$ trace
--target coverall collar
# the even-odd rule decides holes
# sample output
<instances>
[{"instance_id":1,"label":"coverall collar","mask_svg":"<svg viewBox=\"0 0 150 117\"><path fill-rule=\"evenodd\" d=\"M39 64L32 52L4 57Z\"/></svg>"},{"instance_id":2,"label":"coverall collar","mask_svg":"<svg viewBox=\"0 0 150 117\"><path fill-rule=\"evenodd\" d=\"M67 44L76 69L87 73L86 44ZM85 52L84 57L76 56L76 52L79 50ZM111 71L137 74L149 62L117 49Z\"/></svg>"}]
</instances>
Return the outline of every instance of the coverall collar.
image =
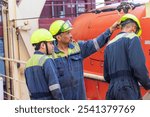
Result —
<instances>
[{"instance_id":1,"label":"coverall collar","mask_svg":"<svg viewBox=\"0 0 150 117\"><path fill-rule=\"evenodd\" d=\"M58 49L57 45L55 45L54 50L56 53L62 52ZM75 48L73 47L75 46L71 43L70 42L68 47L71 49Z\"/></svg>"},{"instance_id":2,"label":"coverall collar","mask_svg":"<svg viewBox=\"0 0 150 117\"><path fill-rule=\"evenodd\" d=\"M116 35L122 34L127 32L120 32Z\"/></svg>"},{"instance_id":3,"label":"coverall collar","mask_svg":"<svg viewBox=\"0 0 150 117\"><path fill-rule=\"evenodd\" d=\"M39 51L35 51L34 54L44 54L44 53Z\"/></svg>"}]
</instances>

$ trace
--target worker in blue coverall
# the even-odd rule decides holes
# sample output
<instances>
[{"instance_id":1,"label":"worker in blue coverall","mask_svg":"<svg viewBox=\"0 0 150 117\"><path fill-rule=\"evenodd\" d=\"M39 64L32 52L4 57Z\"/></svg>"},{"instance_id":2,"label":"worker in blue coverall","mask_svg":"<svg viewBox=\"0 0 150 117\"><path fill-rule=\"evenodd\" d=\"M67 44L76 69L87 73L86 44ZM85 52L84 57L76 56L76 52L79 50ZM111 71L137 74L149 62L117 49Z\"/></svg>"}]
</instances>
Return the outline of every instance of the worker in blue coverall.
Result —
<instances>
[{"instance_id":1,"label":"worker in blue coverall","mask_svg":"<svg viewBox=\"0 0 150 117\"><path fill-rule=\"evenodd\" d=\"M107 43L113 31L116 29L117 23L115 23L105 32L95 39L87 41L81 41L77 42L73 41L73 38L70 32L70 31L72 28L72 26L69 20L65 21L61 20L55 20L50 26L49 30L53 36L55 38L56 38L55 48L54 49L55 53L53 54L54 60L56 64L58 71L59 80L64 98L66 100L82 100L86 99L86 95L85 91L83 71L83 59L87 57L96 52Z\"/></svg>"},{"instance_id":2,"label":"worker in blue coverall","mask_svg":"<svg viewBox=\"0 0 150 117\"><path fill-rule=\"evenodd\" d=\"M146 90L150 89L150 80L148 75L148 71L145 64L145 60L144 53L143 53L139 37L141 34L141 28L140 23L137 17L131 14L125 14L125 15L121 17L120 22L121 28L121 32L111 41L107 44L104 55L104 76L105 80L109 83L109 87L106 95L106 99L111 100L136 100L141 99L140 89L139 82Z\"/></svg>"},{"instance_id":3,"label":"worker in blue coverall","mask_svg":"<svg viewBox=\"0 0 150 117\"><path fill-rule=\"evenodd\" d=\"M51 55L54 48L53 41L55 40L52 36L50 32L48 30L41 28L43 29L38 29L34 32L33 33L30 40L31 44L35 47L35 51L33 56L28 60L26 64L25 75L27 86L29 90L30 94L30 98L33 100L54 100L64 99L62 93L61 89L57 75L57 70L53 59L46 55Z\"/></svg>"}]
</instances>

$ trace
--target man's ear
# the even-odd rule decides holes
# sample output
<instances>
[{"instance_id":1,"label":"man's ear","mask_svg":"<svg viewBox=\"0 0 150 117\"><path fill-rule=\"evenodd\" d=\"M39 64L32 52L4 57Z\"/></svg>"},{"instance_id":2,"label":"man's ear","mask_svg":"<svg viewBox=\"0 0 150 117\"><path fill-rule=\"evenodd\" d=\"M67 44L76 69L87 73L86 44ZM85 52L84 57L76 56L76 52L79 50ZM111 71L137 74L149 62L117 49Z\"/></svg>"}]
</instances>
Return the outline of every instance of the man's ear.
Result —
<instances>
[{"instance_id":1,"label":"man's ear","mask_svg":"<svg viewBox=\"0 0 150 117\"><path fill-rule=\"evenodd\" d=\"M135 33L136 33L136 27L132 25L132 32Z\"/></svg>"},{"instance_id":2,"label":"man's ear","mask_svg":"<svg viewBox=\"0 0 150 117\"><path fill-rule=\"evenodd\" d=\"M45 48L45 43L42 42L40 45L40 48L43 48L41 49Z\"/></svg>"},{"instance_id":3,"label":"man's ear","mask_svg":"<svg viewBox=\"0 0 150 117\"><path fill-rule=\"evenodd\" d=\"M56 38L56 40L60 41L61 39L61 35L57 35Z\"/></svg>"}]
</instances>

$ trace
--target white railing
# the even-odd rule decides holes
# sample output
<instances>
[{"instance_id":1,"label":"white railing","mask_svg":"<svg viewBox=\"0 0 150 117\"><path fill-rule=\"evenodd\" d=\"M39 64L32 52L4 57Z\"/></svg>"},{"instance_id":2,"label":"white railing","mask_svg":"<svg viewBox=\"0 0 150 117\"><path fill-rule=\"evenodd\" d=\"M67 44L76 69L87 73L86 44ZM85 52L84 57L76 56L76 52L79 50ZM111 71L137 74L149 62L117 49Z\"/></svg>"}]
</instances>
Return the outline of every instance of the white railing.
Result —
<instances>
[{"instance_id":1,"label":"white railing","mask_svg":"<svg viewBox=\"0 0 150 117\"><path fill-rule=\"evenodd\" d=\"M104 78L104 76L93 74L84 72L84 77L87 78L100 81L105 81Z\"/></svg>"},{"instance_id":2,"label":"white railing","mask_svg":"<svg viewBox=\"0 0 150 117\"><path fill-rule=\"evenodd\" d=\"M4 80L5 78L5 84L6 86L10 84L9 83L7 84L8 79L10 81L11 81L12 84L10 85L12 86L5 89L3 88L4 84L0 84L1 87L0 88L2 87L2 92L0 92L0 96L2 96L2 98L7 100L8 99L22 100L23 99L29 99L29 96L28 91L26 85L25 79L24 78L21 78L24 77L24 74L22 77L20 76L19 75L19 68L17 68L17 63L22 64L23 64L24 67L26 62L24 61L22 61L14 59L2 57L0 57L0 60L4 60L10 62L9 64L11 64L11 71L8 72L11 72L11 76L6 75L2 74L0 74L0 78L1 76ZM10 91L5 90L7 89L10 89ZM0 82L3 83L3 80ZM24 69L23 70L24 72Z\"/></svg>"},{"instance_id":3,"label":"white railing","mask_svg":"<svg viewBox=\"0 0 150 117\"><path fill-rule=\"evenodd\" d=\"M3 84L3 80L1 76L0 78L0 100L3 100L4 99L4 95Z\"/></svg>"}]
</instances>

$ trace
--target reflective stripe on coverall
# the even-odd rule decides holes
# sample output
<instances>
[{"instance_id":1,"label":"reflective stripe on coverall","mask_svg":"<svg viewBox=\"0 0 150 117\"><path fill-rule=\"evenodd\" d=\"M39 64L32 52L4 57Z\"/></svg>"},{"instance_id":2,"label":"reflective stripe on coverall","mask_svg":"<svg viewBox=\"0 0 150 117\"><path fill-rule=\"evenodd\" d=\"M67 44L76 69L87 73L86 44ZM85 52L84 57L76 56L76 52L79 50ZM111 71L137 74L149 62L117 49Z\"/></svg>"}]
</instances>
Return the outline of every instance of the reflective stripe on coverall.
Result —
<instances>
[{"instance_id":1,"label":"reflective stripe on coverall","mask_svg":"<svg viewBox=\"0 0 150 117\"><path fill-rule=\"evenodd\" d=\"M73 100L81 100L86 99L85 86L84 88L83 63L83 59L89 56L94 53L106 44L111 34L109 28L108 30L97 38L93 40L85 41L87 42L82 41L78 42L73 42L69 44L68 55L69 56L65 56L65 54L56 47L58 46L55 46L54 60L56 64L58 71L59 80L64 98L64 99Z\"/></svg>"},{"instance_id":2,"label":"reflective stripe on coverall","mask_svg":"<svg viewBox=\"0 0 150 117\"><path fill-rule=\"evenodd\" d=\"M63 97L60 86L57 75L56 71L56 67L54 63L54 61L44 54L38 51L36 51L33 56L29 59L26 65L25 74L27 86L29 90L30 94L30 98L33 99L43 100L43 99L47 100L52 99L63 99Z\"/></svg>"},{"instance_id":3,"label":"reflective stripe on coverall","mask_svg":"<svg viewBox=\"0 0 150 117\"><path fill-rule=\"evenodd\" d=\"M143 53L139 38L133 33L127 33L121 32L123 33L118 34L113 40L109 42L105 50L104 57L104 77L107 82L110 83L108 91L106 95L106 99L110 99L115 100L115 99L120 100L126 99L124 100L131 99L129 100L135 99L139 99L141 98L140 89L138 82L146 89L150 89L150 80L149 78L147 69L145 65L145 60L144 53Z\"/></svg>"}]
</instances>

